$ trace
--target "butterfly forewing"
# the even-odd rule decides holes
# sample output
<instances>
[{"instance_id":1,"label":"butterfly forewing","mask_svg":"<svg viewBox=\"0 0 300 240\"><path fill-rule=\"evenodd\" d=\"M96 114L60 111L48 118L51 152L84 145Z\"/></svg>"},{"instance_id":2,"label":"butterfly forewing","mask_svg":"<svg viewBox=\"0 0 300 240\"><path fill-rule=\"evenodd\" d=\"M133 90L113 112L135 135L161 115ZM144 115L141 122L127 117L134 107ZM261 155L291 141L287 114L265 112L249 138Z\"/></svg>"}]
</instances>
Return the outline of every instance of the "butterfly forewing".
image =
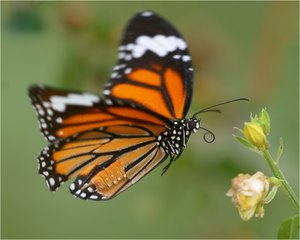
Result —
<instances>
[{"instance_id":1,"label":"butterfly forewing","mask_svg":"<svg viewBox=\"0 0 300 240\"><path fill-rule=\"evenodd\" d=\"M58 139L63 139L76 133L99 127L124 124L143 123L151 123L164 126L166 124L165 119L158 115L149 114L149 113L141 109L135 109L125 103L120 105L115 101L102 99L97 95L89 93L71 91L64 91L53 88L46 87L32 86L29 90L29 96L31 97L32 103L37 113L41 131L48 141L52 142Z\"/></svg>"},{"instance_id":2,"label":"butterfly forewing","mask_svg":"<svg viewBox=\"0 0 300 240\"><path fill-rule=\"evenodd\" d=\"M136 15L129 23L124 33L118 52L118 64L113 68L110 81L107 83L103 93L108 98L119 99L132 102L138 106L146 108L150 111L161 115L169 119L176 118L180 119L184 117L189 109L192 93L192 82L193 70L190 56L188 52L187 45L185 41L173 26L170 25L166 20L151 12L143 12Z\"/></svg>"}]
</instances>

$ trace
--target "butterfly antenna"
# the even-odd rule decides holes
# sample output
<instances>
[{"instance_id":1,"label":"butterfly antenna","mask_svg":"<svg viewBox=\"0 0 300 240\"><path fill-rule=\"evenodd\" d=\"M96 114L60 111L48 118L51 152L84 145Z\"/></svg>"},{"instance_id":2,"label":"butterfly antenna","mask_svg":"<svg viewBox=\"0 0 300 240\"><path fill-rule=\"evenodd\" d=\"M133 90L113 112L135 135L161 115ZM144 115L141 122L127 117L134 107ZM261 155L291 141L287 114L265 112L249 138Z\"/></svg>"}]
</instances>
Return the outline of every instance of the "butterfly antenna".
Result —
<instances>
[{"instance_id":1,"label":"butterfly antenna","mask_svg":"<svg viewBox=\"0 0 300 240\"><path fill-rule=\"evenodd\" d=\"M215 138L215 136L213 132L208 129L201 127L199 128L205 131L206 131L203 137L203 138L205 142L210 143L214 142ZM211 138L211 139L208 138L208 134Z\"/></svg>"},{"instance_id":2,"label":"butterfly antenna","mask_svg":"<svg viewBox=\"0 0 300 240\"><path fill-rule=\"evenodd\" d=\"M222 112L218 109L212 109L215 107L223 105L234 102L241 101L245 101L243 100L249 101L249 99L245 98L237 98L239 99L235 99L228 101L224 102L214 105L211 106L203 109L197 112L192 116L195 117L198 115L198 114L206 112L216 112L220 113Z\"/></svg>"}]
</instances>

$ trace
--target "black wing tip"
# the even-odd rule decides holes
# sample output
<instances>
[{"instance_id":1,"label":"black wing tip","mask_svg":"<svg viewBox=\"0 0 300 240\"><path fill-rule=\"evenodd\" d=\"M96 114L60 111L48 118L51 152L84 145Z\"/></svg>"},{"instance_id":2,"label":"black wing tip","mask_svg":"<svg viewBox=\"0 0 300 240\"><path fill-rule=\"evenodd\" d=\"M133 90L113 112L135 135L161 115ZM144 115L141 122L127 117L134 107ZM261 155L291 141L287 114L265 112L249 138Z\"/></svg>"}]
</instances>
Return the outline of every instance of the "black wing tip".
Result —
<instances>
[{"instance_id":1,"label":"black wing tip","mask_svg":"<svg viewBox=\"0 0 300 240\"><path fill-rule=\"evenodd\" d=\"M33 96L37 95L38 93L42 91L45 87L46 86L35 84L34 85L30 85L28 88L28 94L30 97Z\"/></svg>"},{"instance_id":2,"label":"black wing tip","mask_svg":"<svg viewBox=\"0 0 300 240\"><path fill-rule=\"evenodd\" d=\"M83 200L89 200L98 201L109 200L104 197L104 196L97 192L95 186L90 186L86 183L85 182L86 179L84 177L80 176L78 176L73 183L70 184L69 189L71 194L75 196L73 197L79 198Z\"/></svg>"}]
</instances>

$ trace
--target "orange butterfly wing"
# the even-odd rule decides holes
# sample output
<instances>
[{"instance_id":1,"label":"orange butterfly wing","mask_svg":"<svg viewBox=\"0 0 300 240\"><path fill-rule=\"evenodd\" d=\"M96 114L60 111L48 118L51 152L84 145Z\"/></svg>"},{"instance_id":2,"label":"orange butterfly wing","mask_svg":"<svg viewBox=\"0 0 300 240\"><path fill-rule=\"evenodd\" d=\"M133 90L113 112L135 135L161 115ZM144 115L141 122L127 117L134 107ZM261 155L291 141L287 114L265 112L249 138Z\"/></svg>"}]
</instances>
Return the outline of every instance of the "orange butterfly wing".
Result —
<instances>
[{"instance_id":1,"label":"orange butterfly wing","mask_svg":"<svg viewBox=\"0 0 300 240\"><path fill-rule=\"evenodd\" d=\"M144 110L132 108L132 105L127 105L123 102L120 106L116 101L109 100L105 100L96 95L89 93L63 91L54 88L33 86L29 90L29 96L31 97L32 103L37 112L40 128L41 131L48 141L52 142L58 139L63 139L76 133L85 131L96 128L114 125L141 123L148 123L161 126L165 126L167 124L167 119L164 119L158 115L154 115Z\"/></svg>"},{"instance_id":2,"label":"orange butterfly wing","mask_svg":"<svg viewBox=\"0 0 300 240\"><path fill-rule=\"evenodd\" d=\"M138 181L150 171L166 159L167 155L162 149L158 147L156 136L153 131L159 130L151 125L146 124L137 126L133 125L121 125L98 128L76 134L68 138L54 143L42 151L39 157L39 173L45 177L50 190L55 190L65 181L72 177L77 176L75 180L70 186L70 190L74 195L84 199L99 200L106 200L112 198Z\"/></svg>"},{"instance_id":3,"label":"orange butterfly wing","mask_svg":"<svg viewBox=\"0 0 300 240\"><path fill-rule=\"evenodd\" d=\"M103 94L108 99L114 99L121 100L125 102L133 103L141 108L146 108L149 112L158 114L168 119L181 119L185 117L189 108L192 94L193 79L193 70L191 60L186 43L176 29L159 16L149 12L143 12L138 14L129 22L120 45L118 55L119 59L117 64L113 69L110 80L106 85Z\"/></svg>"}]
</instances>

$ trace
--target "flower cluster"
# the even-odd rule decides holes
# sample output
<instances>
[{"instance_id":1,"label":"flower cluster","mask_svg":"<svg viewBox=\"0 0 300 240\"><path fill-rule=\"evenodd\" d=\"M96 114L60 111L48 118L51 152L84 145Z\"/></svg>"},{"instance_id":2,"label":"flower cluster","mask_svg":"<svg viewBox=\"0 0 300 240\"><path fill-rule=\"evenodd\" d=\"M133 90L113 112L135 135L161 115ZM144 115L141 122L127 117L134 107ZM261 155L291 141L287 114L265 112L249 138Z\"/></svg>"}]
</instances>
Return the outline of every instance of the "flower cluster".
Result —
<instances>
[{"instance_id":1,"label":"flower cluster","mask_svg":"<svg viewBox=\"0 0 300 240\"><path fill-rule=\"evenodd\" d=\"M268 178L262 172L258 172L253 175L245 174L240 174L236 177L232 179L232 185L226 195L232 197L232 201L239 211L240 216L244 221L249 220L254 215L257 217L264 217L264 205L272 200L276 193L278 188L281 184L280 180L274 177ZM270 146L267 139L267 136L270 132L270 119L266 109L262 109L259 115L254 116L250 115L250 122L245 122L243 130L237 128L243 135L243 137L233 135L239 142L248 148L264 156ZM282 143L278 152L278 162L282 152ZM274 186L270 192L269 192L270 183Z\"/></svg>"},{"instance_id":2,"label":"flower cluster","mask_svg":"<svg viewBox=\"0 0 300 240\"><path fill-rule=\"evenodd\" d=\"M266 109L262 109L259 115L254 116L250 115L250 121L244 123L244 129L235 128L244 136L237 136L233 135L242 145L255 152L265 159L273 174L273 176L269 177L265 176L262 172L258 172L253 175L245 174L240 174L232 179L232 184L226 195L232 198L232 201L237 209L242 220L246 221L252 218L253 216L260 217L264 217L264 205L272 201L276 194L278 189L282 188L289 197L298 214L290 217L283 221L278 231L278 239L299 239L299 218L300 204L297 196L287 180L279 166L279 162L283 152L283 141L280 137L280 141L275 160L269 151L270 145L267 138L270 132L270 119Z\"/></svg>"}]
</instances>

